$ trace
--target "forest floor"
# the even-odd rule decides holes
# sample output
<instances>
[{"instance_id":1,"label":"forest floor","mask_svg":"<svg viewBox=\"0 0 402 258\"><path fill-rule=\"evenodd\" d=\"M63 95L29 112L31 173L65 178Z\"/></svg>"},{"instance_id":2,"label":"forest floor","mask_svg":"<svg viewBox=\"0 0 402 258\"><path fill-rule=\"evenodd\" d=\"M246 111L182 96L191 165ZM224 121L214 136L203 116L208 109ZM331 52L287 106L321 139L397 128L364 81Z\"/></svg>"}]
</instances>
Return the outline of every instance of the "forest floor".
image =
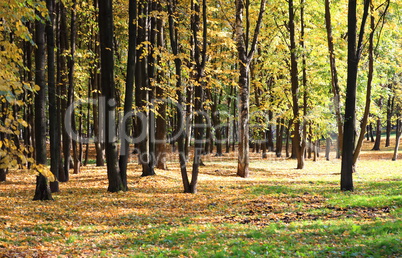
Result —
<instances>
[{"instance_id":1,"label":"forest floor","mask_svg":"<svg viewBox=\"0 0 402 258\"><path fill-rule=\"evenodd\" d=\"M201 167L197 194L184 194L176 154L171 154L167 171L156 170L156 176L140 177L140 168L132 157L128 173L129 192L107 193L106 167L84 166L80 174L72 175L69 182L60 184L61 192L53 194L55 201L40 202L33 201L35 176L26 171L11 171L7 177L7 182L0 183L0 257L85 257L89 256L122 257L345 257L402 257L402 161L391 161L392 148L385 148L381 151L368 151L373 143L367 143L359 161L354 176L355 192L339 192L341 161L333 158L328 161L321 155L316 163L308 159L303 170L295 170L296 161L283 158L276 158L271 153L268 159L261 159L260 154L252 153L250 168L250 177L246 179L236 177L236 154L227 154L223 157L204 156L205 167Z\"/></svg>"}]
</instances>

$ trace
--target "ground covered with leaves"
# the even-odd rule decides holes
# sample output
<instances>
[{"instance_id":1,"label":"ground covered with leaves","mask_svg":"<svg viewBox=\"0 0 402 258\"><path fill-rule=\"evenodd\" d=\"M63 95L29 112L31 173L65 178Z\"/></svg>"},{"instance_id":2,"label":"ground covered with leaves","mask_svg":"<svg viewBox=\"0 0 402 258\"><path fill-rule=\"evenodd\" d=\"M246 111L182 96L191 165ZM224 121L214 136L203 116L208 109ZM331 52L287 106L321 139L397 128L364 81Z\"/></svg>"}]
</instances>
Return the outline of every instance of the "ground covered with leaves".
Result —
<instances>
[{"instance_id":1,"label":"ground covered with leaves","mask_svg":"<svg viewBox=\"0 0 402 258\"><path fill-rule=\"evenodd\" d=\"M251 165L251 177L246 179L236 177L236 156L230 153L223 157L204 156L205 166L201 168L197 194L183 194L178 164L174 158L168 163L169 171L156 170L157 176L140 177L140 168L133 158L129 168L129 191L124 193L108 193L105 167L86 166L79 175L72 175L70 182L61 184L61 192L54 194L55 201L41 202L33 201L35 176L24 171L12 171L8 176L8 181L0 184L0 257L80 257L91 256L124 257L291 257L402 257L402 184L401 161L390 161L390 152L364 152L354 176L356 190L352 192L339 192L340 160L325 161L321 156L317 162L307 161L305 170L295 170L295 160L278 159L271 156L265 160L260 159L260 154L253 154Z\"/></svg>"}]
</instances>

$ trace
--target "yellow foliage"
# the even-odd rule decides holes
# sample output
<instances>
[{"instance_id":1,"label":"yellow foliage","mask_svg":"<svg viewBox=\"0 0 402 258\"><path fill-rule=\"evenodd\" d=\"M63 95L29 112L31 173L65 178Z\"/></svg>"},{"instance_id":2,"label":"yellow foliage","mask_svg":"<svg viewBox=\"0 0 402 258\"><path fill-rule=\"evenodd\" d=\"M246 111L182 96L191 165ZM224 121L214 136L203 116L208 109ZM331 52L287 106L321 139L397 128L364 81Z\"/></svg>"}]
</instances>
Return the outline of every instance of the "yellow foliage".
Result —
<instances>
[{"instance_id":1,"label":"yellow foliage","mask_svg":"<svg viewBox=\"0 0 402 258\"><path fill-rule=\"evenodd\" d=\"M51 172L49 167L45 165L41 164L33 164L31 170L32 171L38 175L41 174L47 178L50 182L52 182L56 181L56 180L52 172Z\"/></svg>"}]
</instances>

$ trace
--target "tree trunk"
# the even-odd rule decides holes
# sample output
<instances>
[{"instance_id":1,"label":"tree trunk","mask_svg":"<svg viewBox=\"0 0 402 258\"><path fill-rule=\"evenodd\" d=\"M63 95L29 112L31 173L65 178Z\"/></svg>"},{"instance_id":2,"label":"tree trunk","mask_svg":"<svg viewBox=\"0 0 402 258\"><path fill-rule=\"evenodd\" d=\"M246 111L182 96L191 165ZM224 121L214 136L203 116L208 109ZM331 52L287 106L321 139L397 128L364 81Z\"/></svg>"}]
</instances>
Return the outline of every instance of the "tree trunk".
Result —
<instances>
[{"instance_id":1,"label":"tree trunk","mask_svg":"<svg viewBox=\"0 0 402 258\"><path fill-rule=\"evenodd\" d=\"M386 138L385 147L389 147L390 145L390 138L392 126L392 119L395 96L391 96L391 94L388 98L387 105L387 115L386 134ZM391 83L389 87L392 88L392 84Z\"/></svg>"},{"instance_id":2,"label":"tree trunk","mask_svg":"<svg viewBox=\"0 0 402 258\"><path fill-rule=\"evenodd\" d=\"M380 150L381 136L381 130L382 132L381 127L382 127L381 124L381 119L379 118L377 119L376 134L375 143L372 149L373 150L378 150L378 151Z\"/></svg>"},{"instance_id":3,"label":"tree trunk","mask_svg":"<svg viewBox=\"0 0 402 258\"><path fill-rule=\"evenodd\" d=\"M349 0L348 15L348 58L347 79L347 83L345 107L344 129L342 154L341 177L341 183L340 187L342 191L354 191L353 180L353 175L354 167L353 163L355 143L356 103L357 73L358 71L358 65L361 52L365 24L368 13L368 1L365 1L365 4L363 18L359 35L359 41L356 45L356 38L357 34L356 30L357 22L357 17L356 13L357 9L357 5L356 0Z\"/></svg>"},{"instance_id":4,"label":"tree trunk","mask_svg":"<svg viewBox=\"0 0 402 258\"><path fill-rule=\"evenodd\" d=\"M366 140L369 141L370 139L370 125L367 125L366 128Z\"/></svg>"},{"instance_id":5,"label":"tree trunk","mask_svg":"<svg viewBox=\"0 0 402 258\"><path fill-rule=\"evenodd\" d=\"M35 60L35 84L40 87L35 97L35 156L37 164L45 166L47 165L46 143L46 115L45 111L46 105L46 94L45 71L45 24L39 19L35 21L35 39L36 43ZM51 192L47 178L40 173L37 177L35 194L33 200L53 200ZM41 16L38 11L36 15Z\"/></svg>"},{"instance_id":6,"label":"tree trunk","mask_svg":"<svg viewBox=\"0 0 402 258\"><path fill-rule=\"evenodd\" d=\"M239 119L239 135L238 158L238 162L237 175L241 177L249 177L249 92L248 71L249 69L247 64L240 62L240 73L239 84L240 88ZM243 52L242 55L246 55Z\"/></svg>"},{"instance_id":7,"label":"tree trunk","mask_svg":"<svg viewBox=\"0 0 402 258\"><path fill-rule=\"evenodd\" d=\"M176 24L174 15L176 11L176 7L173 0L168 0L168 14L169 28L170 42L172 51L175 56L174 63L175 61L176 87L176 93L178 100L178 105L176 106L177 112L177 127L175 131L179 134L177 142L178 144L179 157L180 169L185 194L190 191L190 185L187 173L186 165L185 140L185 131L180 129L183 128L184 118L186 114L185 110L183 106L184 99L182 91L181 71L182 65L182 61L178 55L179 51L178 40L178 30Z\"/></svg>"},{"instance_id":8,"label":"tree trunk","mask_svg":"<svg viewBox=\"0 0 402 258\"><path fill-rule=\"evenodd\" d=\"M236 121L237 113L236 115L237 107L237 101L233 103L233 118L232 135L232 151L234 152L236 148L235 149L236 143L236 138L238 126L236 126ZM237 95L237 92L235 87L233 90L234 91L234 95Z\"/></svg>"},{"instance_id":9,"label":"tree trunk","mask_svg":"<svg viewBox=\"0 0 402 258\"><path fill-rule=\"evenodd\" d=\"M289 158L294 158L292 157L291 157L289 149L290 149L290 140L291 132L290 128L292 124L291 118L288 123L288 127L286 129L286 141L285 145L286 157Z\"/></svg>"},{"instance_id":10,"label":"tree trunk","mask_svg":"<svg viewBox=\"0 0 402 258\"><path fill-rule=\"evenodd\" d=\"M6 177L8 172L8 169L2 168L0 170L0 182L4 182L6 181ZM5 134L1 132L0 135L0 139L1 143L3 140L4 142ZM5 114L3 111L3 114L1 122L4 123ZM4 147L2 146L1 145L0 150L3 150ZM2 158L4 157L0 157L0 159Z\"/></svg>"},{"instance_id":11,"label":"tree trunk","mask_svg":"<svg viewBox=\"0 0 402 258\"><path fill-rule=\"evenodd\" d=\"M59 192L59 184L58 180L59 176L59 169L60 161L61 157L59 128L58 117L57 101L56 97L55 68L55 49L54 30L53 28L55 19L54 18L54 0L47 0L46 3L49 13L49 20L46 24L47 45L48 73L48 88L49 110L49 125L50 147L50 160L51 158L50 167L51 171L54 175L57 180L50 183L50 187L52 192Z\"/></svg>"},{"instance_id":12,"label":"tree trunk","mask_svg":"<svg viewBox=\"0 0 402 258\"><path fill-rule=\"evenodd\" d=\"M75 83L74 79L75 67L75 60L76 38L76 0L72 0L71 17L70 29L71 29L70 39L71 45L70 44L69 67L69 77L68 75L69 80L68 101L68 107L74 102L74 91ZM73 172L74 174L78 174L80 169L80 163L78 155L77 144L78 139L77 138L73 139L72 138L73 160L74 167ZM75 113L71 113L72 119L71 118L72 123L71 127L75 132L76 128Z\"/></svg>"},{"instance_id":13,"label":"tree trunk","mask_svg":"<svg viewBox=\"0 0 402 258\"><path fill-rule=\"evenodd\" d=\"M372 123L370 123L369 128L370 141L373 142L375 142L373 130L373 126Z\"/></svg>"},{"instance_id":14,"label":"tree trunk","mask_svg":"<svg viewBox=\"0 0 402 258\"><path fill-rule=\"evenodd\" d=\"M7 169L0 169L0 182L4 182L6 181Z\"/></svg>"},{"instance_id":15,"label":"tree trunk","mask_svg":"<svg viewBox=\"0 0 402 258\"><path fill-rule=\"evenodd\" d=\"M203 101L205 82L203 79L205 76L207 41L207 16L206 9L207 11L206 0L202 0L202 23L203 27L202 34L202 47L198 39L197 35L200 28L200 14L201 12L199 3L195 1L191 3L194 13L191 20L192 34L194 41L194 56L196 67L196 73L195 78L197 83L194 87L194 95L195 121L194 136L195 140L194 147L194 154L192 174L189 193L196 193L198 181L199 167L202 163L201 158L202 151L204 120L202 112L203 110Z\"/></svg>"},{"instance_id":16,"label":"tree trunk","mask_svg":"<svg viewBox=\"0 0 402 258\"><path fill-rule=\"evenodd\" d=\"M270 152L274 150L273 130L271 123L273 119L273 112L270 110L268 110L268 120L269 118L268 125L268 129L266 133L266 141L265 141L267 148L268 151Z\"/></svg>"},{"instance_id":17,"label":"tree trunk","mask_svg":"<svg viewBox=\"0 0 402 258\"><path fill-rule=\"evenodd\" d=\"M100 58L100 46L96 42L100 40L99 37L99 33L97 33L93 39L93 50L95 54L95 60L96 66L94 70L93 68L93 99L98 102L92 105L93 110L94 126L94 134L96 139L95 143L96 161L96 166L104 166L105 159L104 138L104 126L100 126L104 124L104 111L100 105L102 101L101 102L100 96L100 92L102 92L101 86L101 82L100 73L98 73L98 69L96 67L99 67L100 65L98 61ZM95 10L99 5L98 0L94 0Z\"/></svg>"},{"instance_id":18,"label":"tree trunk","mask_svg":"<svg viewBox=\"0 0 402 258\"><path fill-rule=\"evenodd\" d=\"M332 142L331 138L329 137L327 137L326 140L326 147L325 156L327 161L331 160L330 159L330 153Z\"/></svg>"},{"instance_id":19,"label":"tree trunk","mask_svg":"<svg viewBox=\"0 0 402 258\"><path fill-rule=\"evenodd\" d=\"M59 3L60 13L60 40L59 63L60 82L61 86L61 96L68 96L67 90L68 86L67 85L68 78L67 77L66 52L68 48L67 26L66 17L66 9L63 3L61 2ZM70 150L70 146L71 140L68 133L65 129L67 126L65 123L65 119L62 119L62 135L63 157L63 162L62 171L60 172L59 179L60 182L65 182L69 181L70 160L71 158ZM63 118L66 117L66 111L68 106L68 102L66 98L62 98L61 103L61 107Z\"/></svg>"},{"instance_id":20,"label":"tree trunk","mask_svg":"<svg viewBox=\"0 0 402 258\"><path fill-rule=\"evenodd\" d=\"M230 151L230 117L230 113L233 93L234 87L232 86L231 85L230 90L229 97L227 98L228 116L226 122L226 129L225 127L226 133L226 151L224 152L229 153Z\"/></svg>"},{"instance_id":21,"label":"tree trunk","mask_svg":"<svg viewBox=\"0 0 402 258\"><path fill-rule=\"evenodd\" d=\"M148 105L150 101L150 90L149 71L148 67L150 59L145 55L143 55L149 51L147 44L143 44L137 51L136 74L135 78L136 90L135 94L136 98L136 105L139 110L142 119L138 119L137 128L140 128L141 137L142 139L139 145L140 152L139 153L139 160L142 166L142 176L148 176L155 175L153 159L151 153L153 149L151 137L153 137L152 130L155 130L151 124L153 121L153 112L150 112L150 106ZM149 17L149 1L142 1L138 7L138 33L137 37L138 43L149 42L150 38L148 36L147 29L149 25L148 19Z\"/></svg>"},{"instance_id":22,"label":"tree trunk","mask_svg":"<svg viewBox=\"0 0 402 258\"><path fill-rule=\"evenodd\" d=\"M396 161L398 158L398 152L400 143L400 139L402 134L402 120L400 119L397 120L396 137L396 141L395 145L394 152L392 159L392 161Z\"/></svg>"},{"instance_id":23,"label":"tree trunk","mask_svg":"<svg viewBox=\"0 0 402 258\"><path fill-rule=\"evenodd\" d=\"M370 112L371 98L372 83L374 70L374 40L375 24L374 17L375 16L371 15L370 24L371 30L369 38L369 46L368 50L369 54L368 66L368 76L366 94L366 101L365 108L363 116L361 123L361 128L359 137L355 148L353 160L353 166L355 166L363 144L365 132ZM373 12L375 10L370 10Z\"/></svg>"},{"instance_id":24,"label":"tree trunk","mask_svg":"<svg viewBox=\"0 0 402 258\"><path fill-rule=\"evenodd\" d=\"M134 86L136 47L137 47L136 34L137 5L137 0L129 1L129 25L128 32L129 38L128 55L127 64L126 85L124 105L124 117L122 126L120 151L119 164L120 175L122 180L123 187L128 191L127 180L127 169L128 159L130 154L129 145L130 145L129 136L132 128L132 109Z\"/></svg>"},{"instance_id":25,"label":"tree trunk","mask_svg":"<svg viewBox=\"0 0 402 258\"><path fill-rule=\"evenodd\" d=\"M191 145L192 132L193 110L193 85L188 85L186 88L186 111L185 118L186 116L185 126L186 124L185 133L185 151L186 159L188 159Z\"/></svg>"},{"instance_id":26,"label":"tree trunk","mask_svg":"<svg viewBox=\"0 0 402 258\"><path fill-rule=\"evenodd\" d=\"M249 124L248 126L249 118L249 97L250 93L249 86L249 76L250 66L256 47L265 7L266 0L261 0L259 13L252 42L249 42L250 34L248 23L246 27L246 32L244 32L243 25L243 11L246 6L246 22L249 18L249 4L248 0L245 7L242 0L236 0L235 35L236 38L239 62L238 63L240 72L239 77L239 82L238 82L240 90L239 95L240 95L239 102L239 135L238 158L238 162L237 175L241 177L249 177Z\"/></svg>"},{"instance_id":27,"label":"tree trunk","mask_svg":"<svg viewBox=\"0 0 402 258\"><path fill-rule=\"evenodd\" d=\"M112 0L104 0L99 2L99 26L101 55L101 88L106 101L104 110L105 124L105 144L107 168L108 179L109 183L108 190L110 192L116 192L125 190L118 166L116 135L115 127L116 91L114 80L114 59L113 54L114 50L113 41L113 21Z\"/></svg>"},{"instance_id":28,"label":"tree trunk","mask_svg":"<svg viewBox=\"0 0 402 258\"><path fill-rule=\"evenodd\" d=\"M282 157L283 140L284 128L285 128L284 123L284 119L278 118L277 117L276 126L276 157Z\"/></svg>"},{"instance_id":29,"label":"tree trunk","mask_svg":"<svg viewBox=\"0 0 402 258\"><path fill-rule=\"evenodd\" d=\"M342 121L340 105L340 91L339 86L338 75L336 65L335 53L334 48L332 32L330 3L330 0L325 0L325 17L327 36L328 47L329 53L329 57L331 73L331 80L332 90L334 97L333 99L337 125L338 133L337 139L336 158L340 158L341 154L342 143L343 135Z\"/></svg>"},{"instance_id":30,"label":"tree trunk","mask_svg":"<svg viewBox=\"0 0 402 258\"><path fill-rule=\"evenodd\" d=\"M166 102L162 101L159 105L158 113L159 113L156 119L156 136L155 134L156 142L155 148L156 166L157 168L167 170L166 158L167 154L166 137L167 130L166 121ZM165 47L164 44L164 33L163 29L164 27L164 23L162 19L158 17L157 22L157 32L158 30L157 39L157 45L161 48ZM165 98L165 90L161 87L156 87L156 98L161 99ZM157 71L157 81L161 82L164 75L161 71ZM162 12L162 7L160 1L157 2L157 8L158 12Z\"/></svg>"},{"instance_id":31,"label":"tree trunk","mask_svg":"<svg viewBox=\"0 0 402 258\"><path fill-rule=\"evenodd\" d=\"M295 156L297 160L297 169L302 169L304 166L304 153L302 149L302 137L300 133L300 129L301 125L300 122L299 99L299 88L298 69L298 65L296 53L295 23L295 14L294 9L293 0L288 1L289 20L290 42L291 66L291 82L292 100L293 122L294 126L292 143L292 147L294 151L292 151L292 157Z\"/></svg>"}]
</instances>

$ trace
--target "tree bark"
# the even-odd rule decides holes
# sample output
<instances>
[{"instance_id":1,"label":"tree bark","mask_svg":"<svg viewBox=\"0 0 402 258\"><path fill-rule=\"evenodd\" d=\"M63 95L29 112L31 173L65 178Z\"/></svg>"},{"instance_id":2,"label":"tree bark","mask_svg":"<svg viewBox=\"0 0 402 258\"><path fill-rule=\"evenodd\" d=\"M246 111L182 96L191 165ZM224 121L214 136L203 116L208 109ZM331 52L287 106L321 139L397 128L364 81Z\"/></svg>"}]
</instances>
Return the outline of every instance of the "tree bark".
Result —
<instances>
[{"instance_id":1,"label":"tree bark","mask_svg":"<svg viewBox=\"0 0 402 258\"><path fill-rule=\"evenodd\" d=\"M114 50L113 41L113 17L112 0L103 0L99 2L99 26L101 55L101 84L102 92L105 97L105 106L104 110L105 124L105 144L107 168L108 179L109 183L108 190L110 192L116 192L125 190L118 166L116 135L115 127L116 91L114 79L114 59L113 54Z\"/></svg>"},{"instance_id":2,"label":"tree bark","mask_svg":"<svg viewBox=\"0 0 402 258\"><path fill-rule=\"evenodd\" d=\"M195 121L194 136L195 140L194 147L194 154L192 174L189 193L196 193L198 181L199 167L202 163L201 158L202 151L204 120L202 112L203 108L203 100L205 84L203 79L205 76L207 41L207 16L206 9L207 11L206 0L202 0L202 23L203 27L202 34L202 45L199 43L197 34L200 29L200 17L201 9L199 4L195 0L192 4L194 13L192 16L191 24L194 42L194 57L196 65L196 73L195 78L197 83L194 87L194 97Z\"/></svg>"},{"instance_id":3,"label":"tree bark","mask_svg":"<svg viewBox=\"0 0 402 258\"><path fill-rule=\"evenodd\" d=\"M66 9L63 3L61 1L59 4L60 12L60 35L59 66L60 79L61 91L61 95L66 96L68 95L67 90L68 86L67 85L68 78L67 77L67 64L65 55L68 48L67 30L66 13ZM70 146L71 140L67 132L64 128L66 128L65 120L62 119L62 135L63 157L63 165L59 177L60 182L65 182L69 181L70 159L71 161ZM61 107L63 118L66 116L66 111L68 106L68 102L66 98L61 99Z\"/></svg>"},{"instance_id":4,"label":"tree bark","mask_svg":"<svg viewBox=\"0 0 402 258\"><path fill-rule=\"evenodd\" d=\"M71 16L70 31L70 44L69 67L69 71L68 78L69 82L68 97L67 105L68 107L73 104L74 100L75 82L74 78L75 68L75 61L76 39L76 0L72 0ZM77 147L77 143L78 138L72 139L73 159L73 174L79 174L81 164L80 163ZM75 112L71 113L72 119L71 117L72 124L68 126L76 132L76 127Z\"/></svg>"},{"instance_id":5,"label":"tree bark","mask_svg":"<svg viewBox=\"0 0 402 258\"><path fill-rule=\"evenodd\" d=\"M336 158L340 158L341 154L342 143L343 135L343 125L340 106L340 93L338 77L335 55L333 40L331 20L330 0L325 0L325 19L327 35L328 48L329 52L329 56L331 75L331 82L333 95L333 99L336 118L338 133L337 141Z\"/></svg>"},{"instance_id":6,"label":"tree bark","mask_svg":"<svg viewBox=\"0 0 402 258\"><path fill-rule=\"evenodd\" d=\"M40 87L35 97L35 153L36 163L40 165L47 166L46 139L46 115L45 111L46 105L46 94L45 71L45 24L39 19L35 21L35 41L36 45L35 58L35 84ZM39 174L36 179L36 185L35 194L33 200L53 200L48 180L43 174ZM36 15L41 16L38 11Z\"/></svg>"},{"instance_id":7,"label":"tree bark","mask_svg":"<svg viewBox=\"0 0 402 258\"><path fill-rule=\"evenodd\" d=\"M395 96L390 95L388 98L387 105L387 115L386 134L386 138L385 147L389 147L390 145L390 138L392 126L392 121L393 109L395 100ZM392 89L392 84L388 87Z\"/></svg>"},{"instance_id":8,"label":"tree bark","mask_svg":"<svg viewBox=\"0 0 402 258\"><path fill-rule=\"evenodd\" d=\"M297 160L297 169L304 169L304 147L302 134L299 132L302 128L300 115L299 100L299 91L298 66L296 51L295 24L295 13L294 9L293 0L288 1L289 11L289 20L290 42L291 66L291 80L292 100L292 104L294 131L293 130L294 135L292 145L294 149Z\"/></svg>"},{"instance_id":9,"label":"tree bark","mask_svg":"<svg viewBox=\"0 0 402 258\"><path fill-rule=\"evenodd\" d=\"M381 124L381 120L382 119L378 118L376 124L377 122L376 129L376 134L375 143L372 149L372 150L376 150L378 151L380 150L381 136L381 132L382 132L381 128L382 128Z\"/></svg>"},{"instance_id":10,"label":"tree bark","mask_svg":"<svg viewBox=\"0 0 402 258\"><path fill-rule=\"evenodd\" d=\"M348 15L348 57L347 80L346 100L345 106L344 129L342 154L341 177L341 182L340 187L342 191L354 191L353 180L353 175L354 169L353 160L355 144L355 129L356 117L355 113L356 109L356 96L358 64L361 52L364 32L364 28L368 13L369 1L365 0L364 12L359 35L359 42L356 44L357 31L356 33L357 17L356 13L357 9L357 5L356 0L349 0Z\"/></svg>"},{"instance_id":11,"label":"tree bark","mask_svg":"<svg viewBox=\"0 0 402 258\"><path fill-rule=\"evenodd\" d=\"M284 130L285 128L284 123L284 119L282 118L277 118L276 125L276 157L282 157L283 139Z\"/></svg>"},{"instance_id":12,"label":"tree bark","mask_svg":"<svg viewBox=\"0 0 402 258\"><path fill-rule=\"evenodd\" d=\"M138 119L136 126L140 131L142 140L139 144L139 160L142 167L142 176L148 176L155 175L153 159L151 154L152 150L152 141L150 137L152 137L152 131L151 123L153 120L151 116L154 115L149 111L150 107L149 104L151 100L150 97L150 90L149 71L148 67L149 57L143 55L149 51L147 44L143 44L137 50L136 74L135 79L136 88L135 92L136 100L136 105L139 110L142 119ZM148 21L149 15L149 1L145 0L140 2L138 6L138 31L137 37L138 43L149 42L149 39L147 31L148 26L150 25Z\"/></svg>"},{"instance_id":13,"label":"tree bark","mask_svg":"<svg viewBox=\"0 0 402 258\"><path fill-rule=\"evenodd\" d=\"M119 168L122 181L125 190L128 190L127 181L127 168L128 160L130 152L129 147L130 143L128 138L132 129L132 122L131 115L133 100L134 85L136 48L137 46L136 36L137 4L137 0L129 1L129 27L128 32L129 38L128 55L127 64L126 85L124 107L124 124L122 125L121 142L119 162Z\"/></svg>"},{"instance_id":14,"label":"tree bark","mask_svg":"<svg viewBox=\"0 0 402 258\"><path fill-rule=\"evenodd\" d=\"M102 92L101 85L101 81L100 74L98 71L100 64L98 60L100 59L100 46L96 43L100 40L99 37L99 33L95 33L93 40L93 50L95 54L95 62L96 66L93 70L93 99L98 102L93 104L94 132L96 140L95 142L96 160L96 166L104 166L105 159L104 138L104 127L99 125L104 124L104 111L100 109L101 100L100 99L100 93ZM94 0L95 9L97 9L99 6L98 0Z\"/></svg>"},{"instance_id":15,"label":"tree bark","mask_svg":"<svg viewBox=\"0 0 402 258\"><path fill-rule=\"evenodd\" d=\"M166 151L167 151L166 141L167 143L166 135L167 131L166 118L166 102L163 100L159 105L158 113L159 113L156 119L156 128L157 128L155 137L156 141L155 149L156 165L157 168L166 170L167 168L166 159L167 155ZM157 32L158 30L157 39L157 45L160 49L164 47L164 30L163 32L164 24L163 19L159 17L157 20ZM161 100L165 98L165 92L163 88L157 85L156 90L156 98ZM156 80L161 83L164 76L163 71L158 71ZM158 12L162 12L162 6L159 0L157 3L157 8ZM161 60L158 58L158 62Z\"/></svg>"},{"instance_id":16,"label":"tree bark","mask_svg":"<svg viewBox=\"0 0 402 258\"><path fill-rule=\"evenodd\" d=\"M368 66L369 66L368 72L368 76L366 94L366 101L365 108L363 116L361 123L361 128L359 137L355 148L353 160L353 166L355 166L359 156L363 142L369 116L370 113L371 97L372 84L374 68L374 40L375 24L374 17L375 16L371 15L370 24L371 30L369 38L369 46L368 50L369 54ZM372 12L375 10L371 10Z\"/></svg>"},{"instance_id":17,"label":"tree bark","mask_svg":"<svg viewBox=\"0 0 402 258\"><path fill-rule=\"evenodd\" d=\"M230 151L230 116L230 112L232 103L232 99L234 87L232 86L231 85L229 95L227 99L228 115L226 122L226 129L225 127L226 135L225 133L226 139L226 151L224 152L229 153Z\"/></svg>"},{"instance_id":18,"label":"tree bark","mask_svg":"<svg viewBox=\"0 0 402 258\"><path fill-rule=\"evenodd\" d=\"M265 9L266 0L261 0L259 13L254 32L253 39L251 43L249 41L250 34L248 21L246 24L246 32L244 32L243 19L243 12L245 8L243 1L239 0L236 0L235 34L237 44L238 56L238 62L240 74L239 75L239 82L238 82L240 90L239 95L240 95L239 102L239 135L238 158L238 162L237 175L244 178L249 176L249 127L248 123L249 119L249 99L250 95L249 84L249 76L250 66L257 44L258 37L262 21L262 19ZM249 4L247 1L246 6L246 21L250 19L248 10Z\"/></svg>"},{"instance_id":19,"label":"tree bark","mask_svg":"<svg viewBox=\"0 0 402 258\"><path fill-rule=\"evenodd\" d=\"M176 105L177 113L177 126L175 131L178 135L178 141L177 139L179 155L180 170L185 194L190 191L190 185L187 173L186 163L185 142L185 134L184 130L180 130L183 128L184 118L186 114L183 107L184 99L182 92L182 77L181 75L182 61L178 55L179 51L178 40L178 30L176 24L174 15L176 11L176 6L173 0L168 0L168 12L169 30L170 40L172 51L175 56L174 63L175 61L176 85L176 93L178 100L177 107Z\"/></svg>"},{"instance_id":20,"label":"tree bark","mask_svg":"<svg viewBox=\"0 0 402 258\"><path fill-rule=\"evenodd\" d=\"M327 161L331 160L330 159L330 153L332 142L331 138L329 137L327 137L326 140L326 147L325 156Z\"/></svg>"},{"instance_id":21,"label":"tree bark","mask_svg":"<svg viewBox=\"0 0 402 258\"><path fill-rule=\"evenodd\" d=\"M55 72L55 49L54 30L53 28L55 19L54 18L54 0L47 0L46 3L48 9L49 15L49 20L46 24L47 45L48 73L48 88L49 110L49 125L50 147L50 168L56 179L55 181L50 183L50 187L52 192L59 192L59 184L58 180L59 176L59 168L61 156L59 128L60 124L58 122L58 113L56 93Z\"/></svg>"},{"instance_id":22,"label":"tree bark","mask_svg":"<svg viewBox=\"0 0 402 258\"><path fill-rule=\"evenodd\" d=\"M398 152L400 144L400 140L402 133L402 120L399 118L397 121L396 135L396 139L394 151L392 159L392 161L396 161L398 158Z\"/></svg>"}]
</instances>

